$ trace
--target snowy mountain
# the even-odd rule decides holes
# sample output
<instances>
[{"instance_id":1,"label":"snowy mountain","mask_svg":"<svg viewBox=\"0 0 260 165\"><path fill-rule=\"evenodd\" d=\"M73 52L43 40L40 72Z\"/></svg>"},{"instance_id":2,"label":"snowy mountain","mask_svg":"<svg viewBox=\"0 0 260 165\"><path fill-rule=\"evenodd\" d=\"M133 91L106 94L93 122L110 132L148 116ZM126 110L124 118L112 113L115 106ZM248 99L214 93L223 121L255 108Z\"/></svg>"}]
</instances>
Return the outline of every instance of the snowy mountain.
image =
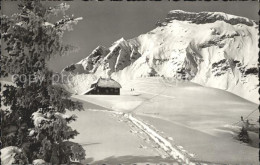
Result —
<instances>
[{"instance_id":1,"label":"snowy mountain","mask_svg":"<svg viewBox=\"0 0 260 165\"><path fill-rule=\"evenodd\" d=\"M179 10L175 10L169 12L165 20L161 22L157 22L155 29L130 40L121 39L113 43L111 47L107 48L99 45L93 52L84 59L77 63L64 68L63 73L70 73L74 74L72 82L66 86L74 92L80 93L88 89L90 83L101 76L105 77L109 75L123 83L129 80L141 77L158 76L185 79L205 86L217 88L229 91L242 97L254 102L258 102L258 30L258 24L254 21L245 18L218 12L199 12L201 13L186 12Z\"/></svg>"}]
</instances>

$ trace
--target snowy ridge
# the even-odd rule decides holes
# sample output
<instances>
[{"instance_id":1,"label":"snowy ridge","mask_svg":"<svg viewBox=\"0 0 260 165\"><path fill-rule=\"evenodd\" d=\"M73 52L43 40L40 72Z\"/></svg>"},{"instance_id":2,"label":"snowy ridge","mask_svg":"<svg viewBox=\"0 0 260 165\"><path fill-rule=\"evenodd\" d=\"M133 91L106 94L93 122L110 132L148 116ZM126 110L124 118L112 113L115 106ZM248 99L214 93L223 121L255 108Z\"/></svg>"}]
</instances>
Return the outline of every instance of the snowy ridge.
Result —
<instances>
[{"instance_id":1,"label":"snowy ridge","mask_svg":"<svg viewBox=\"0 0 260 165\"><path fill-rule=\"evenodd\" d=\"M81 77L103 77L110 75L122 84L129 80L142 77L161 76L188 80L205 86L217 88L229 91L253 102L258 103L258 57L258 25L253 21L246 18L231 15L223 13L209 12L194 13L177 10L178 11L171 11L168 15L165 22L158 24L154 30L129 40L121 39L117 41L109 48L99 46L89 55L83 60L64 69L64 72L77 73L82 74ZM82 92L87 90L90 86L85 86L77 87L73 85L68 85L72 88L76 88ZM71 82L75 85L79 82Z\"/></svg>"},{"instance_id":2,"label":"snowy ridge","mask_svg":"<svg viewBox=\"0 0 260 165\"><path fill-rule=\"evenodd\" d=\"M240 24L244 24L249 26L253 26L256 21L249 20L248 18L232 15L221 12L201 12L197 13L193 12L188 12L180 10L172 10L174 11L170 11L167 16L166 21L175 20L186 21L190 21L193 23L199 24L212 23L218 21L223 21L232 25Z\"/></svg>"}]
</instances>

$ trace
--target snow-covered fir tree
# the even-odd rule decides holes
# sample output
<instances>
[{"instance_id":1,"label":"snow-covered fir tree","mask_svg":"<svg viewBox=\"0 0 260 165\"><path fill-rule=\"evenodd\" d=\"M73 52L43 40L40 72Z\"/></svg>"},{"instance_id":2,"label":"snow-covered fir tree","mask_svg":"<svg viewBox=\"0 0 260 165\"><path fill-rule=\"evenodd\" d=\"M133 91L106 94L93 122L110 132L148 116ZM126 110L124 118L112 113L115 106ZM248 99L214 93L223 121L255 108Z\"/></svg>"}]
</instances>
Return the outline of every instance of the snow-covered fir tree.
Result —
<instances>
[{"instance_id":1,"label":"snow-covered fir tree","mask_svg":"<svg viewBox=\"0 0 260 165\"><path fill-rule=\"evenodd\" d=\"M46 7L38 0L34 1L21 1L18 6L20 12L9 17L3 15L1 18L1 32L5 47L6 53L3 54L1 60L1 77L16 75L13 85L5 85L2 92L2 104L1 108L2 122L2 135L1 139L2 145L1 156L3 164L23 164L39 162L43 163L60 164L69 163L71 159L83 160L85 156L85 152L79 144L69 141L69 139L73 138L79 133L68 125L68 123L75 120L76 116L69 116L65 114L66 110L83 110L82 103L70 100L70 93L65 90L60 86L52 83L53 72L49 70L46 63L52 57L58 55L63 55L75 50L75 47L63 44L62 38L65 31L72 30L72 26L82 19L66 16L65 11L69 9L69 5L63 3L54 7ZM60 15L64 15L62 19L56 22L50 22L51 17ZM36 81L37 76L45 77L40 81Z\"/></svg>"}]
</instances>

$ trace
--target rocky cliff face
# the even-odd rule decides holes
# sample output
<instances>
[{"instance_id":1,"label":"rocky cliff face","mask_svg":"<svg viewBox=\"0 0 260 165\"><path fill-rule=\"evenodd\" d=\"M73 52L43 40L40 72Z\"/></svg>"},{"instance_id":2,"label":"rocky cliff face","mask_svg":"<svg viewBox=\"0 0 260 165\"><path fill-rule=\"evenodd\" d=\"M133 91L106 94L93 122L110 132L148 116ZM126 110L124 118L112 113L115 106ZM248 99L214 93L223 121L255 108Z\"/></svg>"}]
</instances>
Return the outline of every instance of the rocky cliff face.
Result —
<instances>
[{"instance_id":1,"label":"rocky cliff face","mask_svg":"<svg viewBox=\"0 0 260 165\"><path fill-rule=\"evenodd\" d=\"M117 41L109 48L99 46L89 55L83 60L64 69L64 72L77 73L82 74L77 76L94 79L103 76L110 75L121 82L140 77L155 76L160 76L185 79L202 85L221 89L229 91L254 102L258 102L258 26L255 22L246 18L230 15L223 13L214 13L208 12L194 13L177 10L178 11L170 11L165 20L157 23L157 27L151 31L129 40L121 39ZM88 84L80 85L78 86L70 84L68 88L82 92L88 88ZM76 81L77 75L72 81Z\"/></svg>"}]
</instances>

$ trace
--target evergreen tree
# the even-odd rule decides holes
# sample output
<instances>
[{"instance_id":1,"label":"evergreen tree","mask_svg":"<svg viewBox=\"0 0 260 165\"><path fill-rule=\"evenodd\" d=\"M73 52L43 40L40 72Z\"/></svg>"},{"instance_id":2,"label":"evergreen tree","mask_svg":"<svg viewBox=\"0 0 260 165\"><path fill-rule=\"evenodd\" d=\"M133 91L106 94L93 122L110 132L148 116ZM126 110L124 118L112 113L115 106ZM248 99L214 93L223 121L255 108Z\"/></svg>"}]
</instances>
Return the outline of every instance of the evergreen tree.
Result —
<instances>
[{"instance_id":1,"label":"evergreen tree","mask_svg":"<svg viewBox=\"0 0 260 165\"><path fill-rule=\"evenodd\" d=\"M70 93L63 89L61 85L52 83L53 72L47 68L47 61L52 57L58 55L64 55L76 49L72 46L63 44L62 39L63 35L66 30L72 30L72 26L78 22L81 18L75 18L67 16L64 12L69 9L69 5L63 3L55 7L44 7L39 0L31 1L24 0L18 4L19 14L14 14L10 17L5 16L1 16L1 28L2 40L4 41L6 53L1 56L1 76L13 76L14 83L11 85L5 85L2 94L2 104L1 108L2 122L2 135L1 140L3 148L9 148L14 145L12 149L16 154L14 163L24 164L25 163L31 163L37 159L41 159L49 163L56 164L69 163L70 159L84 159L86 153L80 145L69 141L69 139L73 138L79 133L67 124L76 119L76 115L69 116L65 114L66 110L83 110L82 103L70 100ZM51 17L56 16L61 13L63 15L62 19L54 23L49 22Z\"/></svg>"},{"instance_id":2,"label":"evergreen tree","mask_svg":"<svg viewBox=\"0 0 260 165\"><path fill-rule=\"evenodd\" d=\"M246 128L242 127L242 128L238 135L238 139L243 142L246 143L251 143L251 140L248 134L248 132Z\"/></svg>"}]
</instances>

